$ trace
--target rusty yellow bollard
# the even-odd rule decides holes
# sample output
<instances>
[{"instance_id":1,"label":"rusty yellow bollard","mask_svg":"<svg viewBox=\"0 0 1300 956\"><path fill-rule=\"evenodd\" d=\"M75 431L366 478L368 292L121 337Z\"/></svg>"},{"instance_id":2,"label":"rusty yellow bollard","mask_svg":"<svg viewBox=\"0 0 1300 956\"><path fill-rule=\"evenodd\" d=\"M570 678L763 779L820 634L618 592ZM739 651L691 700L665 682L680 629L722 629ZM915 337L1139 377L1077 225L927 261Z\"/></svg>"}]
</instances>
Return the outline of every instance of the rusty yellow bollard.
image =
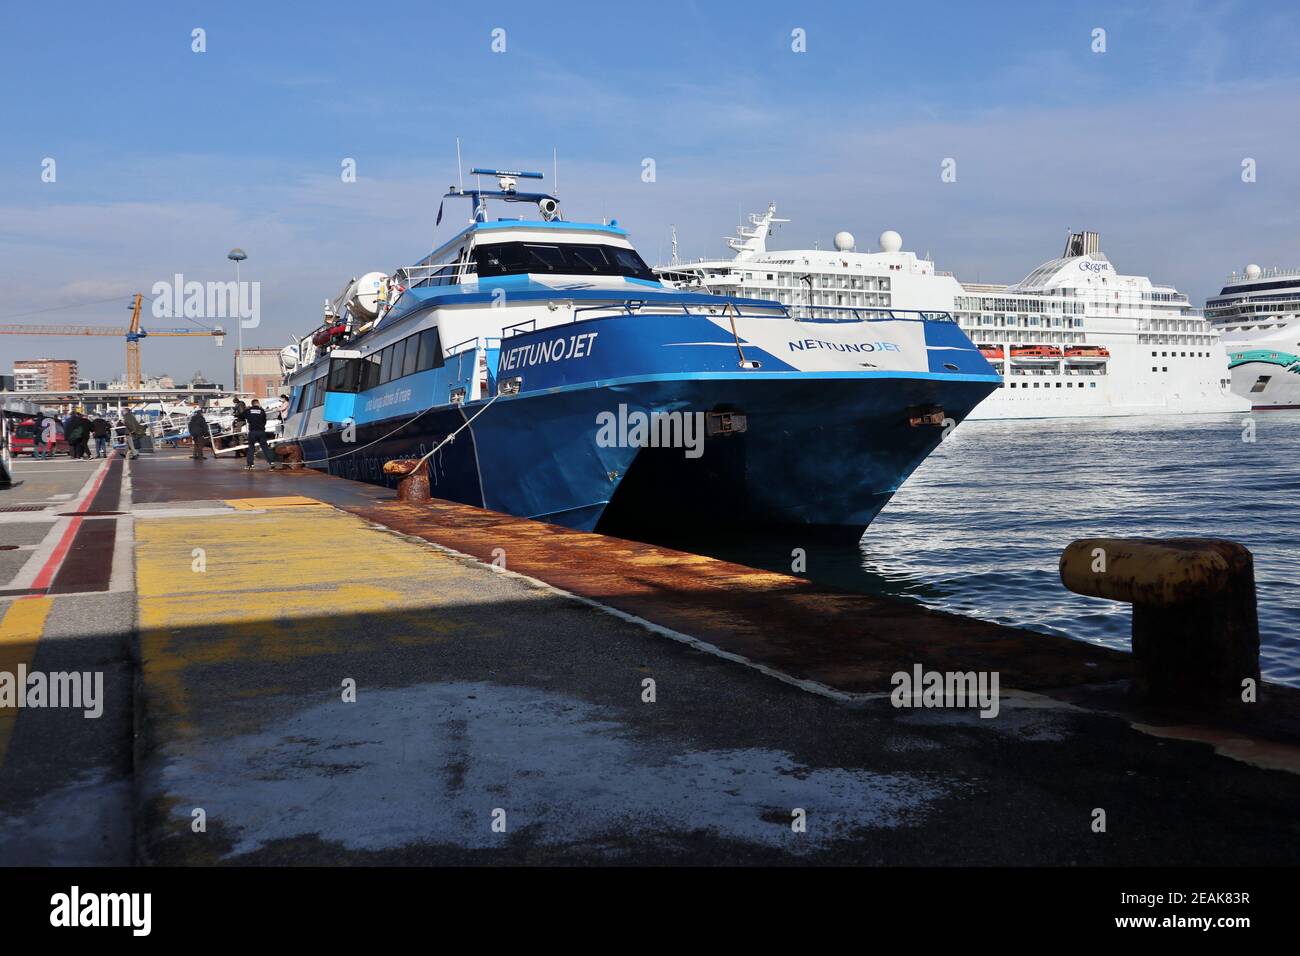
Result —
<instances>
[{"instance_id":1,"label":"rusty yellow bollard","mask_svg":"<svg viewBox=\"0 0 1300 956\"><path fill-rule=\"evenodd\" d=\"M282 466L296 470L304 468L301 445L293 444L281 444L274 447L274 452Z\"/></svg>"},{"instance_id":2,"label":"rusty yellow bollard","mask_svg":"<svg viewBox=\"0 0 1300 956\"><path fill-rule=\"evenodd\" d=\"M1166 539L1092 538L1071 542L1060 558L1060 576L1065 586L1076 593L1132 603L1132 643L1138 689L1153 702L1217 704L1242 701L1243 683L1248 677L1259 685L1259 638L1252 553L1241 544L1223 539L1183 538Z\"/></svg>"},{"instance_id":3,"label":"rusty yellow bollard","mask_svg":"<svg viewBox=\"0 0 1300 956\"><path fill-rule=\"evenodd\" d=\"M399 476L396 500L404 502L413 502L428 501L431 496L427 467L422 460L392 460L385 463L383 467L385 474Z\"/></svg>"}]
</instances>

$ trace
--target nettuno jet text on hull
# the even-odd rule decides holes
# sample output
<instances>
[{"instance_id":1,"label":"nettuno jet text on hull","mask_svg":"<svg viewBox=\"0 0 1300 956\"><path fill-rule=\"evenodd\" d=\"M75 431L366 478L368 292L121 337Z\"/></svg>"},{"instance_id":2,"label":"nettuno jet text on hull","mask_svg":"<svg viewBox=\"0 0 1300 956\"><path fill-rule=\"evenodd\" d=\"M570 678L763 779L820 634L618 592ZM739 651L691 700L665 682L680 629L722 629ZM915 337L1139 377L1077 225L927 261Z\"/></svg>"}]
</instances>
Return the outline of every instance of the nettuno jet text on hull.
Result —
<instances>
[{"instance_id":1,"label":"nettuno jet text on hull","mask_svg":"<svg viewBox=\"0 0 1300 956\"><path fill-rule=\"evenodd\" d=\"M446 197L471 200L473 221L415 265L354 279L327 307L324 325L284 353L291 395L284 436L299 445L308 464L351 479L393 483L382 467L390 459L426 456L434 496L585 530L607 531L680 525L693 532L786 530L856 539L948 429L998 386L998 375L948 314L853 308L815 319L802 317L776 302L675 290L659 281L617 224L567 222L554 195L518 191L517 182L542 176L521 171L473 170L498 179L496 190L452 188ZM539 218L487 218L488 201L535 204Z\"/></svg>"}]
</instances>

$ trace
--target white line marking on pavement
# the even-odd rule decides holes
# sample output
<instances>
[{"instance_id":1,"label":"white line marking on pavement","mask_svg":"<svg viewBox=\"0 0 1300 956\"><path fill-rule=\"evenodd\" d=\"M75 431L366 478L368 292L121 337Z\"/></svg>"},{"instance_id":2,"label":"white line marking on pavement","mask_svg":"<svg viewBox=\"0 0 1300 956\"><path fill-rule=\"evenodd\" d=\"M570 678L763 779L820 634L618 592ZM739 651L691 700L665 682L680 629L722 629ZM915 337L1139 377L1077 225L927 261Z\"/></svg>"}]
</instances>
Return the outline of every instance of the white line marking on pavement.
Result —
<instances>
[{"instance_id":1,"label":"white line marking on pavement","mask_svg":"<svg viewBox=\"0 0 1300 956\"><path fill-rule=\"evenodd\" d=\"M112 565L108 590L110 592L135 591L134 541L134 519L130 514L132 502L133 483L130 475L129 462L125 462L120 487L117 509L126 513L117 519Z\"/></svg>"},{"instance_id":2,"label":"white line marking on pavement","mask_svg":"<svg viewBox=\"0 0 1300 956\"><path fill-rule=\"evenodd\" d=\"M528 583L541 590L577 601L620 619L703 652L750 668L799 689L846 704L859 704L890 698L890 692L868 693L855 693L840 691L815 681L798 678L684 633L666 627L592 599L566 591L539 579L491 564L476 557L414 535L410 535L373 522L373 526L426 545L444 553Z\"/></svg>"}]
</instances>

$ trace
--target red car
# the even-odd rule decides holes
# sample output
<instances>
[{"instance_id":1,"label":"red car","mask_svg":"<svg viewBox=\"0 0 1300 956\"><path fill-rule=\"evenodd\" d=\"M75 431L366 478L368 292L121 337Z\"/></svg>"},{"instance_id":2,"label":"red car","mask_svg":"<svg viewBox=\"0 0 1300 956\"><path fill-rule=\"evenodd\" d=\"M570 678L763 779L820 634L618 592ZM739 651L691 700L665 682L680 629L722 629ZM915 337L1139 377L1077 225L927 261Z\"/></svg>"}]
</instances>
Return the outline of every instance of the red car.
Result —
<instances>
[{"instance_id":1,"label":"red car","mask_svg":"<svg viewBox=\"0 0 1300 956\"><path fill-rule=\"evenodd\" d=\"M34 455L36 443L40 440L40 427L34 419L27 419L20 422L10 433L10 455L17 456L23 454ZM57 453L70 454L70 448L64 436L62 424L55 420L56 438L53 450Z\"/></svg>"}]
</instances>

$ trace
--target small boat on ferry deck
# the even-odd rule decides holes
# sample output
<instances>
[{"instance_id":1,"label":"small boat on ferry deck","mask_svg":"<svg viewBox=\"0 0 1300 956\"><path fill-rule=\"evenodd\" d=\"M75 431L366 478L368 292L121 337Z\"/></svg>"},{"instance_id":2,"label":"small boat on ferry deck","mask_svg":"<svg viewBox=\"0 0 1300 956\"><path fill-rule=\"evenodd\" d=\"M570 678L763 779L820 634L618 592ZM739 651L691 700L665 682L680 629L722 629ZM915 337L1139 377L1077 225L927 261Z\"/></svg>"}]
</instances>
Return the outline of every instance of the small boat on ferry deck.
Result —
<instances>
[{"instance_id":1,"label":"small boat on ferry deck","mask_svg":"<svg viewBox=\"0 0 1300 956\"><path fill-rule=\"evenodd\" d=\"M291 402L283 438L299 445L307 465L349 478L392 485L382 466L393 459L425 457L434 496L584 530L632 534L640 527L682 526L694 531L795 529L807 535L857 539L910 473L934 450L950 423L960 422L1001 380L948 313L850 307L803 318L777 302L669 288L654 275L618 224L566 221L555 195L519 190L519 180L543 178L538 173L475 169L474 175L496 177L498 189L452 188L443 199L470 200L470 223L414 265L355 278L328 306L320 328L283 351ZM489 202L535 206L534 218L488 218Z\"/></svg>"}]
</instances>

